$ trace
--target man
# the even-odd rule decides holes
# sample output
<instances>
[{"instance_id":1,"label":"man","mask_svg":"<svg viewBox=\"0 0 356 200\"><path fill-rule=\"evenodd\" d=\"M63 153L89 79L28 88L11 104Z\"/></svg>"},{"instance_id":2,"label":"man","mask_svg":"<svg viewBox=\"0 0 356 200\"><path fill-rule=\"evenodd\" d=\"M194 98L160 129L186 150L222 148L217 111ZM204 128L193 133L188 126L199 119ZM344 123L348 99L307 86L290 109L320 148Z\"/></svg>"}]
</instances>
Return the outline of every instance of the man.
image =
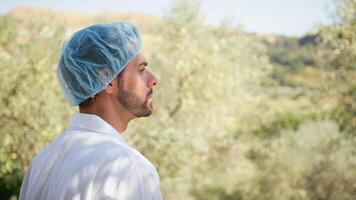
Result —
<instances>
[{"instance_id":1,"label":"man","mask_svg":"<svg viewBox=\"0 0 356 200\"><path fill-rule=\"evenodd\" d=\"M121 135L131 120L135 118L148 116L153 112L152 99L153 89L157 82L156 78L147 67L147 63L142 47L140 34L133 25L126 23L92 25L77 32L64 44L57 74L64 95L72 106L79 106L79 113L74 114L70 120L68 126L60 136L50 144L31 161L22 184L20 195L20 199L26 200L55 199L83 199L87 200L102 199L162 199L160 191L159 176L154 166L140 153L129 146Z\"/></svg>"}]
</instances>

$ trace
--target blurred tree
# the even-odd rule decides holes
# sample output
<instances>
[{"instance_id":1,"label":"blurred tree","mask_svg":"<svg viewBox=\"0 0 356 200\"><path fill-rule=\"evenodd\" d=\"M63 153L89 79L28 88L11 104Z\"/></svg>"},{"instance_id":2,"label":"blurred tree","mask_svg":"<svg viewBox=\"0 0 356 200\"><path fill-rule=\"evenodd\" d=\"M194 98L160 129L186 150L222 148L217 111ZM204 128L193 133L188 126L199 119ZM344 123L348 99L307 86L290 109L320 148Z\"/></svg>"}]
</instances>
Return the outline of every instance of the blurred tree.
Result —
<instances>
[{"instance_id":1,"label":"blurred tree","mask_svg":"<svg viewBox=\"0 0 356 200\"><path fill-rule=\"evenodd\" d=\"M147 123L137 122L129 131L129 135L139 134L140 138L133 143L158 166L162 181L163 192L167 199L189 199L192 186L201 183L203 177L208 175L210 169L218 167L223 174L224 163L229 162L227 154L236 134L235 129L249 129L245 116L252 114L257 115L258 110L254 109L259 99L260 80L268 71L270 67L266 56L261 55L252 48L253 38L233 27L227 21L220 27L210 27L204 24L204 20L200 14L198 1L176 1L170 12L165 16L157 34L160 40L153 52L150 61L154 67L159 79L156 101L158 105L152 118L148 119Z\"/></svg>"},{"instance_id":2,"label":"blurred tree","mask_svg":"<svg viewBox=\"0 0 356 200\"><path fill-rule=\"evenodd\" d=\"M325 27L323 38L326 44L331 46L334 50L337 56L335 66L337 68L356 69L356 62L355 64L356 56L356 21L356 0L336 0L335 2L337 13L334 26Z\"/></svg>"},{"instance_id":3,"label":"blurred tree","mask_svg":"<svg viewBox=\"0 0 356 200\"><path fill-rule=\"evenodd\" d=\"M332 64L333 68L334 68L333 73L326 73L326 80L324 85L325 93L329 95L334 95L337 97L338 105L334 111L332 116L341 126L342 130L356 137L356 82L355 83L356 77L356 0L339 0L335 2L337 9L337 16L336 23L332 26L322 28L323 38L325 44L334 50L335 58Z\"/></svg>"},{"instance_id":4,"label":"blurred tree","mask_svg":"<svg viewBox=\"0 0 356 200\"><path fill-rule=\"evenodd\" d=\"M302 199L307 200L318 199L337 200L341 199L346 200L356 199L356 172L354 169L356 166L355 148L356 139L349 140L340 132L337 123L330 121L313 121L302 123L296 131L283 131L278 138L262 140L252 136L243 137L234 144L235 152L231 158L229 163L225 163L225 169L224 173L216 169L210 170L209 177L205 177L206 180L194 187L193 194L196 199L212 200L225 199L273 199L277 200L294 199ZM213 179L208 182L207 179Z\"/></svg>"},{"instance_id":5,"label":"blurred tree","mask_svg":"<svg viewBox=\"0 0 356 200\"><path fill-rule=\"evenodd\" d=\"M64 27L50 23L51 18L35 18L22 22L11 16L0 16L0 63L0 80L3 82L0 85L0 122L0 136L2 139L0 142L0 186L1 196L5 196L18 193L22 178L26 167L36 152L42 149L48 142L51 139L63 129L63 122L66 121L69 114L69 108L61 97L55 76L55 64L58 56L60 44L64 34Z\"/></svg>"}]
</instances>

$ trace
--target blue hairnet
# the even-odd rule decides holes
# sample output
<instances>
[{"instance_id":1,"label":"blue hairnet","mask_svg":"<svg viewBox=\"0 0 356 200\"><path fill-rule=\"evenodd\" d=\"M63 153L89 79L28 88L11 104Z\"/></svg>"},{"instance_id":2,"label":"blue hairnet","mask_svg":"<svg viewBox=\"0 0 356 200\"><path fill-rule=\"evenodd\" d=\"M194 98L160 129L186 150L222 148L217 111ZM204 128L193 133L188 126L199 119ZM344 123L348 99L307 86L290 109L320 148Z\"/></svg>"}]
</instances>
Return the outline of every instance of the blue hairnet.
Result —
<instances>
[{"instance_id":1,"label":"blue hairnet","mask_svg":"<svg viewBox=\"0 0 356 200\"><path fill-rule=\"evenodd\" d=\"M62 89L64 95L68 102L73 106L79 105L80 103L96 94L107 87L110 82L115 78L132 59L141 51L142 45L140 34L137 28L131 24L127 23L115 23L111 24L99 24L87 27L73 34L64 44L57 71L57 77Z\"/></svg>"}]
</instances>

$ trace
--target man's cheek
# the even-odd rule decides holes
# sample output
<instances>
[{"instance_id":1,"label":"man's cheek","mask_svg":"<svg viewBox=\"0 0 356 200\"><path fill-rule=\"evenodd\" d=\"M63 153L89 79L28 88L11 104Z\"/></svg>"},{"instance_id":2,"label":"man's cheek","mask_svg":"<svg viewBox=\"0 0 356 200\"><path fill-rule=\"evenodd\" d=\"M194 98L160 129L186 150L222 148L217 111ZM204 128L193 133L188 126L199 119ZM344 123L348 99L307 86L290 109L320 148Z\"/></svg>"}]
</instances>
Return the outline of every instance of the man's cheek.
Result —
<instances>
[{"instance_id":1,"label":"man's cheek","mask_svg":"<svg viewBox=\"0 0 356 200\"><path fill-rule=\"evenodd\" d=\"M134 91L136 87L136 83L135 79L134 79L131 77L130 76L127 80L126 84L124 85L127 87L125 87L127 91L131 91L130 92Z\"/></svg>"}]
</instances>

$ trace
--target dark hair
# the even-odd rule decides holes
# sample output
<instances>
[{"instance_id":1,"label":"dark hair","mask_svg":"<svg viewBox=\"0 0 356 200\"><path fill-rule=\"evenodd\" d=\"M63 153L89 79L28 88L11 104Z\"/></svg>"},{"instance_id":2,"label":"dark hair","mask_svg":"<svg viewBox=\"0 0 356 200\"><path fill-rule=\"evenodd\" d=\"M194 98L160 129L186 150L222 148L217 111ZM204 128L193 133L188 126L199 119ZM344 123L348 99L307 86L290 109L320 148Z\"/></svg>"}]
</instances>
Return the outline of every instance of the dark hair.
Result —
<instances>
[{"instance_id":1,"label":"dark hair","mask_svg":"<svg viewBox=\"0 0 356 200\"><path fill-rule=\"evenodd\" d=\"M79 107L82 108L86 107L93 103L95 101L95 97L97 97L100 92L98 93L92 97L90 97L85 100L79 104ZM120 73L117 75L118 79L118 85L119 89L121 88L123 84L123 80L124 80L122 75L121 74L123 73Z\"/></svg>"},{"instance_id":2,"label":"dark hair","mask_svg":"<svg viewBox=\"0 0 356 200\"><path fill-rule=\"evenodd\" d=\"M97 94L92 97L90 97L79 104L79 107L82 108L86 107L91 104L95 101L95 97L99 94Z\"/></svg>"}]
</instances>

